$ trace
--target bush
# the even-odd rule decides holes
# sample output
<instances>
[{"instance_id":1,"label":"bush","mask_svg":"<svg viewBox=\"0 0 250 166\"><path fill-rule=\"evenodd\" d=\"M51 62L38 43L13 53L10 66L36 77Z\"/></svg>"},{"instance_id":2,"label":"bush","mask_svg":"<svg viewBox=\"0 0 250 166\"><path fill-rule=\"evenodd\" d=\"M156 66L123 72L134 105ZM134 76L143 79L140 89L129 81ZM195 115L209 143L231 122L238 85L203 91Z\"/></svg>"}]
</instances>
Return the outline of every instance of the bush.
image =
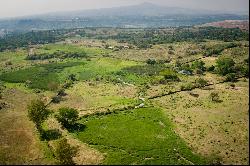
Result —
<instances>
[{"instance_id":1,"label":"bush","mask_svg":"<svg viewBox=\"0 0 250 166\"><path fill-rule=\"evenodd\" d=\"M205 63L202 61L195 61L194 63L193 61L191 68L194 69L198 69L202 71L205 71L206 70Z\"/></svg>"},{"instance_id":2,"label":"bush","mask_svg":"<svg viewBox=\"0 0 250 166\"><path fill-rule=\"evenodd\" d=\"M71 74L68 76L68 80L73 81L77 81L76 76L75 74Z\"/></svg>"},{"instance_id":3,"label":"bush","mask_svg":"<svg viewBox=\"0 0 250 166\"><path fill-rule=\"evenodd\" d=\"M61 108L59 109L59 113L60 114L56 115L57 120L61 123L63 127L67 128L71 128L74 127L74 126L76 123L79 117L79 115L78 111L72 108Z\"/></svg>"},{"instance_id":4,"label":"bush","mask_svg":"<svg viewBox=\"0 0 250 166\"><path fill-rule=\"evenodd\" d=\"M159 73L164 76L165 80L178 81L180 80L178 77L176 72L170 69L167 69L161 72Z\"/></svg>"},{"instance_id":5,"label":"bush","mask_svg":"<svg viewBox=\"0 0 250 166\"><path fill-rule=\"evenodd\" d=\"M212 72L215 70L215 66L211 65L213 66L208 67L207 71Z\"/></svg>"},{"instance_id":6,"label":"bush","mask_svg":"<svg viewBox=\"0 0 250 166\"><path fill-rule=\"evenodd\" d=\"M66 96L68 94L66 94L64 89L60 89L58 92L58 96Z\"/></svg>"},{"instance_id":7,"label":"bush","mask_svg":"<svg viewBox=\"0 0 250 166\"><path fill-rule=\"evenodd\" d=\"M218 74L225 76L226 75L230 73L233 73L234 71L234 67L235 63L233 59L225 57L223 57L225 58L221 57L216 61L216 65Z\"/></svg>"},{"instance_id":8,"label":"bush","mask_svg":"<svg viewBox=\"0 0 250 166\"><path fill-rule=\"evenodd\" d=\"M12 62L11 61L8 61L4 64L8 66L12 65Z\"/></svg>"},{"instance_id":9,"label":"bush","mask_svg":"<svg viewBox=\"0 0 250 166\"><path fill-rule=\"evenodd\" d=\"M237 80L236 75L235 73L230 73L226 75L226 80L225 81L231 82L235 82Z\"/></svg>"},{"instance_id":10,"label":"bush","mask_svg":"<svg viewBox=\"0 0 250 166\"><path fill-rule=\"evenodd\" d=\"M192 67L188 64L184 64L180 66L180 69L183 70L190 71L188 72L193 73L193 71Z\"/></svg>"},{"instance_id":11,"label":"bush","mask_svg":"<svg viewBox=\"0 0 250 166\"><path fill-rule=\"evenodd\" d=\"M195 68L194 73L198 75L202 75L204 72L203 71L199 69L196 69Z\"/></svg>"},{"instance_id":12,"label":"bush","mask_svg":"<svg viewBox=\"0 0 250 166\"><path fill-rule=\"evenodd\" d=\"M185 85L181 85L181 90L183 91L192 90L196 87L191 83L189 83Z\"/></svg>"},{"instance_id":13,"label":"bush","mask_svg":"<svg viewBox=\"0 0 250 166\"><path fill-rule=\"evenodd\" d=\"M155 59L148 59L146 62L147 64L154 65L157 63Z\"/></svg>"},{"instance_id":14,"label":"bush","mask_svg":"<svg viewBox=\"0 0 250 166\"><path fill-rule=\"evenodd\" d=\"M59 141L56 146L55 153L56 158L60 161L60 164L65 165L75 165L74 160L73 162L73 157L75 157L77 153L77 147L71 147L69 143L68 145L67 139L64 138L60 140Z\"/></svg>"},{"instance_id":15,"label":"bush","mask_svg":"<svg viewBox=\"0 0 250 166\"><path fill-rule=\"evenodd\" d=\"M212 92L209 97L210 97L211 101L216 102L220 102L219 96L218 92Z\"/></svg>"},{"instance_id":16,"label":"bush","mask_svg":"<svg viewBox=\"0 0 250 166\"><path fill-rule=\"evenodd\" d=\"M207 82L206 80L202 78L197 78L199 79L196 79L195 83L196 87L200 87L198 88L204 87L208 84L208 80Z\"/></svg>"},{"instance_id":17,"label":"bush","mask_svg":"<svg viewBox=\"0 0 250 166\"><path fill-rule=\"evenodd\" d=\"M47 141L54 140L58 139L62 137L62 133L57 129L50 129L52 130L43 131L41 132L41 136L40 137L42 141L46 140Z\"/></svg>"},{"instance_id":18,"label":"bush","mask_svg":"<svg viewBox=\"0 0 250 166\"><path fill-rule=\"evenodd\" d=\"M240 64L235 67L235 68L237 72L237 74L242 75L240 76L248 77L249 75L249 65L247 64Z\"/></svg>"},{"instance_id":19,"label":"bush","mask_svg":"<svg viewBox=\"0 0 250 166\"><path fill-rule=\"evenodd\" d=\"M53 97L52 98L51 102L54 103L60 103L61 100L62 102L62 96L58 95Z\"/></svg>"},{"instance_id":20,"label":"bush","mask_svg":"<svg viewBox=\"0 0 250 166\"><path fill-rule=\"evenodd\" d=\"M41 129L42 131L41 125L48 117L50 113L51 112L47 109L45 103L40 100L33 100L28 106L28 116L30 120L34 122L36 126L40 133Z\"/></svg>"}]
</instances>

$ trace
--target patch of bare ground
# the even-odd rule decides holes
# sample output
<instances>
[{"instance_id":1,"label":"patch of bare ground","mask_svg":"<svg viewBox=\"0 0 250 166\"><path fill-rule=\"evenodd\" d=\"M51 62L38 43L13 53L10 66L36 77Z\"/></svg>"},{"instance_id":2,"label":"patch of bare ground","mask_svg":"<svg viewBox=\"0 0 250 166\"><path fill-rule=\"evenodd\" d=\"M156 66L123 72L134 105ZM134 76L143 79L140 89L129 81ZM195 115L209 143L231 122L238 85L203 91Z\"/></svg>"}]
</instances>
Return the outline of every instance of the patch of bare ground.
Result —
<instances>
[{"instance_id":1,"label":"patch of bare ground","mask_svg":"<svg viewBox=\"0 0 250 166\"><path fill-rule=\"evenodd\" d=\"M193 97L187 92L181 92L177 94L167 96L153 100L155 104L163 108L175 124L175 130L190 146L194 151L206 156L213 154L219 155L222 159L222 164L248 164L249 160L249 120L248 122L249 114L249 87L248 89L249 81L245 82L241 81L234 84L237 86L233 88L227 83L212 86L210 90L205 90L197 89L193 90L193 93L199 94L199 97ZM219 92L221 102L217 103L212 102L209 98L210 92Z\"/></svg>"},{"instance_id":2,"label":"patch of bare ground","mask_svg":"<svg viewBox=\"0 0 250 166\"><path fill-rule=\"evenodd\" d=\"M221 27L226 28L240 28L240 29L245 31L249 31L249 20L223 20L225 21L221 21L209 23L202 25L203 26Z\"/></svg>"},{"instance_id":3,"label":"patch of bare ground","mask_svg":"<svg viewBox=\"0 0 250 166\"><path fill-rule=\"evenodd\" d=\"M0 164L52 164L52 162L46 159L44 155L42 145L39 140L33 123L28 120L27 115L26 106L31 100L35 98L35 95L28 93L15 89L6 89L3 93L3 98L1 99L7 103L8 107L0 110L0 115L1 119L0 124Z\"/></svg>"}]
</instances>

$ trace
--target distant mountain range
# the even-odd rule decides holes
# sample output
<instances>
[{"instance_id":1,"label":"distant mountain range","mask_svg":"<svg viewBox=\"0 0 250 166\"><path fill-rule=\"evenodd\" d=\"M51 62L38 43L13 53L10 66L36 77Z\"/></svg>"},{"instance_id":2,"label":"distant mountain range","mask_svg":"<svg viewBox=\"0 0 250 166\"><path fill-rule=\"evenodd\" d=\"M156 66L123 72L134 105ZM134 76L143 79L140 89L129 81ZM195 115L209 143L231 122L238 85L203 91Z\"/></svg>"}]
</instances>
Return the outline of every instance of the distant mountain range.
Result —
<instances>
[{"instance_id":1,"label":"distant mountain range","mask_svg":"<svg viewBox=\"0 0 250 166\"><path fill-rule=\"evenodd\" d=\"M76 28L89 27L130 27L134 28L157 27L163 27L190 26L202 24L211 22L227 20L248 20L250 16L246 15L227 13L219 11L198 10L174 7L169 7L161 6L149 3L145 3L137 5L121 7L98 9L78 11L68 12L61 12L39 15L22 17L8 20L4 20L0 21L0 30L2 29L12 31L24 31L46 29Z\"/></svg>"}]
</instances>

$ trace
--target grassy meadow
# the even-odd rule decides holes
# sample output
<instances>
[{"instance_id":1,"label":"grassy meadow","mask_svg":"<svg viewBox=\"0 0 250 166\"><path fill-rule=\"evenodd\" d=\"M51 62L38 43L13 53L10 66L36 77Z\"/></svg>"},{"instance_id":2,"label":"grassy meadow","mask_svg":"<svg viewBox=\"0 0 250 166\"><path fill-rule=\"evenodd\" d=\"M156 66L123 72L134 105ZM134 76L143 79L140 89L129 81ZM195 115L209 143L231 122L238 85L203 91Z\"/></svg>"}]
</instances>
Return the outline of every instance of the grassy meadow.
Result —
<instances>
[{"instance_id":1,"label":"grassy meadow","mask_svg":"<svg viewBox=\"0 0 250 166\"><path fill-rule=\"evenodd\" d=\"M73 160L76 164L161 165L190 165L219 164L248 164L249 160L249 125L249 86L249 77L241 76L235 80L224 81L230 76L217 73L217 62L220 57L233 58L236 67L245 66L249 57L249 41L226 42L219 40L206 40L199 42L185 41L157 44L145 49L139 48L135 45L113 39L92 39L81 37L70 37L57 43L33 45L29 48L22 48L0 52L0 114L2 119L0 123L0 164L57 164L53 149L54 140L40 140L34 125L27 117L27 106L32 99L40 99L44 101L52 112L48 119L43 125L45 129L59 130L68 141L70 145L79 147L77 155ZM84 129L77 131L69 131L61 126L54 117L62 107L76 108L80 117L77 122L83 125ZM56 102L50 101L62 91L64 95ZM204 70L196 67L194 62L202 61ZM219 99L215 102L211 98L211 93L217 93ZM181 70L192 70L192 74L181 74ZM114 33L110 28L110 34ZM212 67L216 69L207 70ZM100 33L97 28L96 33Z\"/></svg>"}]
</instances>

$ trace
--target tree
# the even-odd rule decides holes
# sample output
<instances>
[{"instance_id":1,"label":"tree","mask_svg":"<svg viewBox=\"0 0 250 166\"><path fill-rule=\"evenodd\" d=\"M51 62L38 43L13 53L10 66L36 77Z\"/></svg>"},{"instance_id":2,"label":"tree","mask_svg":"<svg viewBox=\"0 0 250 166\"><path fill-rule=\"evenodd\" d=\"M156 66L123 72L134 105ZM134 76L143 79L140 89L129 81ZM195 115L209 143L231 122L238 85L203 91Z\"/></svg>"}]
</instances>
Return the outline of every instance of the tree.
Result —
<instances>
[{"instance_id":1,"label":"tree","mask_svg":"<svg viewBox=\"0 0 250 166\"><path fill-rule=\"evenodd\" d=\"M77 147L71 147L68 143L66 138L62 138L57 144L55 151L55 154L57 158L60 162L60 164L65 165L73 165L75 164L73 160L73 157L75 157L77 153Z\"/></svg>"},{"instance_id":2,"label":"tree","mask_svg":"<svg viewBox=\"0 0 250 166\"><path fill-rule=\"evenodd\" d=\"M221 57L216 61L216 65L218 74L220 74L224 76L230 73L233 73L234 71L234 69L235 63L233 59L225 57Z\"/></svg>"},{"instance_id":3,"label":"tree","mask_svg":"<svg viewBox=\"0 0 250 166\"><path fill-rule=\"evenodd\" d=\"M198 69L204 71L206 70L205 63L202 61L196 61L192 63L192 69Z\"/></svg>"},{"instance_id":4,"label":"tree","mask_svg":"<svg viewBox=\"0 0 250 166\"><path fill-rule=\"evenodd\" d=\"M69 128L74 126L79 117L79 115L78 111L72 108L60 108L59 111L58 115L56 115L57 120L66 128Z\"/></svg>"},{"instance_id":5,"label":"tree","mask_svg":"<svg viewBox=\"0 0 250 166\"><path fill-rule=\"evenodd\" d=\"M50 113L50 110L47 109L46 106L43 101L39 100L33 100L28 106L28 116L30 120L34 122L38 130L41 131L42 127L41 129L41 124L47 119Z\"/></svg>"},{"instance_id":6,"label":"tree","mask_svg":"<svg viewBox=\"0 0 250 166\"><path fill-rule=\"evenodd\" d=\"M149 59L145 62L150 65L155 65L157 63L155 59Z\"/></svg>"}]
</instances>

